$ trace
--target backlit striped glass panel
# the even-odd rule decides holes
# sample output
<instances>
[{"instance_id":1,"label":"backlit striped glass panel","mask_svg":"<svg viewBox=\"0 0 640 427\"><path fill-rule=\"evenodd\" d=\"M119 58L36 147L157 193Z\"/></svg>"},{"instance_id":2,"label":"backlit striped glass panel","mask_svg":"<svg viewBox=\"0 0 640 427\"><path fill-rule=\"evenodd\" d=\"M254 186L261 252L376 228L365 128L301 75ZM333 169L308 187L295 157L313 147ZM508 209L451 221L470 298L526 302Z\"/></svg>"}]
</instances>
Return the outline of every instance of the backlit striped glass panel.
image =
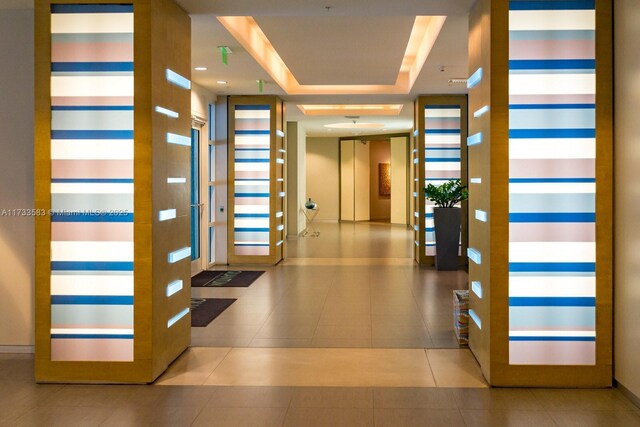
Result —
<instances>
[{"instance_id":1,"label":"backlit striped glass panel","mask_svg":"<svg viewBox=\"0 0 640 427\"><path fill-rule=\"evenodd\" d=\"M51 234L51 359L55 361L133 361L134 312L133 241L133 141L134 136L133 5L82 4L51 6L51 168Z\"/></svg>"},{"instance_id":2,"label":"backlit striped glass panel","mask_svg":"<svg viewBox=\"0 0 640 427\"><path fill-rule=\"evenodd\" d=\"M253 256L268 256L270 252L270 180L271 142L270 119L271 111L269 105L236 105L234 113L235 121L234 173L234 249L236 255Z\"/></svg>"},{"instance_id":3,"label":"backlit striped glass panel","mask_svg":"<svg viewBox=\"0 0 640 427\"><path fill-rule=\"evenodd\" d=\"M426 105L425 110L425 187L429 184L440 185L451 179L461 179L461 108L457 105ZM425 221L426 245L425 252L426 256L435 256L435 236L433 214L434 203L425 198Z\"/></svg>"},{"instance_id":4,"label":"backlit striped glass panel","mask_svg":"<svg viewBox=\"0 0 640 427\"><path fill-rule=\"evenodd\" d=\"M568 0L564 1L510 1L509 114L509 206L510 224L509 241L509 317L510 365L594 365L596 325L595 232L595 150L596 142L595 107L595 19L594 0Z\"/></svg>"}]
</instances>

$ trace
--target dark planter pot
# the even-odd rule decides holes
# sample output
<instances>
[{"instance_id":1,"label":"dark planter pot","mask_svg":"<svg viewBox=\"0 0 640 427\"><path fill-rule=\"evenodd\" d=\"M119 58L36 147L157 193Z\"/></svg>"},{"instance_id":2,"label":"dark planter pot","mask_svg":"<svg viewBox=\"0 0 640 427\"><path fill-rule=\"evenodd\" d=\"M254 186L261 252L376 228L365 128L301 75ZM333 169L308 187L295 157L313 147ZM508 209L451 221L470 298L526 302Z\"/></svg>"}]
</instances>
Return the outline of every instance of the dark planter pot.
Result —
<instances>
[{"instance_id":1,"label":"dark planter pot","mask_svg":"<svg viewBox=\"0 0 640 427\"><path fill-rule=\"evenodd\" d=\"M450 208L446 208L434 207L434 220L436 247L436 259L435 264L437 270L457 270L459 265L459 249L461 226L461 209L456 207Z\"/></svg>"}]
</instances>

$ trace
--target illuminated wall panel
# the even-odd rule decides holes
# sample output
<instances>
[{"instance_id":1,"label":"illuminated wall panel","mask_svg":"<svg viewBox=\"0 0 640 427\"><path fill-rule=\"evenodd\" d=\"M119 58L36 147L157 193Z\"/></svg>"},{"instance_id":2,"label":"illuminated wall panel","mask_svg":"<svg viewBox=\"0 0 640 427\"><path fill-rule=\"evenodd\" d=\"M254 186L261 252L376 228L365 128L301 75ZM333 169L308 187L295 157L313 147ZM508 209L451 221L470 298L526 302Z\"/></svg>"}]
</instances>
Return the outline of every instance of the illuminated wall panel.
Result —
<instances>
[{"instance_id":1,"label":"illuminated wall panel","mask_svg":"<svg viewBox=\"0 0 640 427\"><path fill-rule=\"evenodd\" d=\"M133 177L134 92L133 59L133 5L67 5L51 5L51 312L51 361L133 361L134 312Z\"/></svg>"},{"instance_id":2,"label":"illuminated wall panel","mask_svg":"<svg viewBox=\"0 0 640 427\"><path fill-rule=\"evenodd\" d=\"M557 1L511 1L509 15L509 364L520 365L596 365L596 143L595 0Z\"/></svg>"},{"instance_id":3,"label":"illuminated wall panel","mask_svg":"<svg viewBox=\"0 0 640 427\"><path fill-rule=\"evenodd\" d=\"M236 105L234 113L235 124L234 175L234 254L244 256L270 256L270 225L271 215L270 211L271 133L271 105Z\"/></svg>"},{"instance_id":4,"label":"illuminated wall panel","mask_svg":"<svg viewBox=\"0 0 640 427\"><path fill-rule=\"evenodd\" d=\"M429 184L440 185L452 179L461 179L461 109L459 105L427 105L424 110L425 126L424 173L425 173L424 188ZM425 205L425 256L435 256L435 234L433 214L434 203L424 197L424 190L422 195Z\"/></svg>"}]
</instances>

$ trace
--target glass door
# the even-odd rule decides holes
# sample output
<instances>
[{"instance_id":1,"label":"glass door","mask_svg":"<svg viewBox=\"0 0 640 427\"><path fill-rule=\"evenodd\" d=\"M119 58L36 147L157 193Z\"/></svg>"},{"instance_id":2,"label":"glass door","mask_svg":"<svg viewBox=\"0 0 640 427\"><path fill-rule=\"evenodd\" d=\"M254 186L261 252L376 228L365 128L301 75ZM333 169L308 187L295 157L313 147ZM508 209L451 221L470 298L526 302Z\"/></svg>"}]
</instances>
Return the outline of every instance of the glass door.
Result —
<instances>
[{"instance_id":1,"label":"glass door","mask_svg":"<svg viewBox=\"0 0 640 427\"><path fill-rule=\"evenodd\" d=\"M192 128L191 135L192 142L191 147L191 186L190 190L191 212L190 235L191 241L191 270L192 276L203 270L201 233L202 215L204 211L204 203L202 202L201 191L201 143L202 125L194 124Z\"/></svg>"}]
</instances>

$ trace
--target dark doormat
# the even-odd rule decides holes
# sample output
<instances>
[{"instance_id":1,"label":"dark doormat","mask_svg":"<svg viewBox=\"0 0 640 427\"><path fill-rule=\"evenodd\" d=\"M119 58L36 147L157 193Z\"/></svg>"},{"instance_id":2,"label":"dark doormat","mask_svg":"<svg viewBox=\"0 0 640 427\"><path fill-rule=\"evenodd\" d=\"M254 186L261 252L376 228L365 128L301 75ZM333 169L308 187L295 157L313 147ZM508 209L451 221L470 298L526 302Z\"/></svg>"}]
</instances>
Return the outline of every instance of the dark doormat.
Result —
<instances>
[{"instance_id":1,"label":"dark doormat","mask_svg":"<svg viewBox=\"0 0 640 427\"><path fill-rule=\"evenodd\" d=\"M191 285L193 287L248 287L259 277L265 272L263 271L203 271L192 278Z\"/></svg>"},{"instance_id":2,"label":"dark doormat","mask_svg":"<svg viewBox=\"0 0 640 427\"><path fill-rule=\"evenodd\" d=\"M191 327L205 327L233 303L237 299L230 299L226 298L222 299L218 298L191 298Z\"/></svg>"}]
</instances>

